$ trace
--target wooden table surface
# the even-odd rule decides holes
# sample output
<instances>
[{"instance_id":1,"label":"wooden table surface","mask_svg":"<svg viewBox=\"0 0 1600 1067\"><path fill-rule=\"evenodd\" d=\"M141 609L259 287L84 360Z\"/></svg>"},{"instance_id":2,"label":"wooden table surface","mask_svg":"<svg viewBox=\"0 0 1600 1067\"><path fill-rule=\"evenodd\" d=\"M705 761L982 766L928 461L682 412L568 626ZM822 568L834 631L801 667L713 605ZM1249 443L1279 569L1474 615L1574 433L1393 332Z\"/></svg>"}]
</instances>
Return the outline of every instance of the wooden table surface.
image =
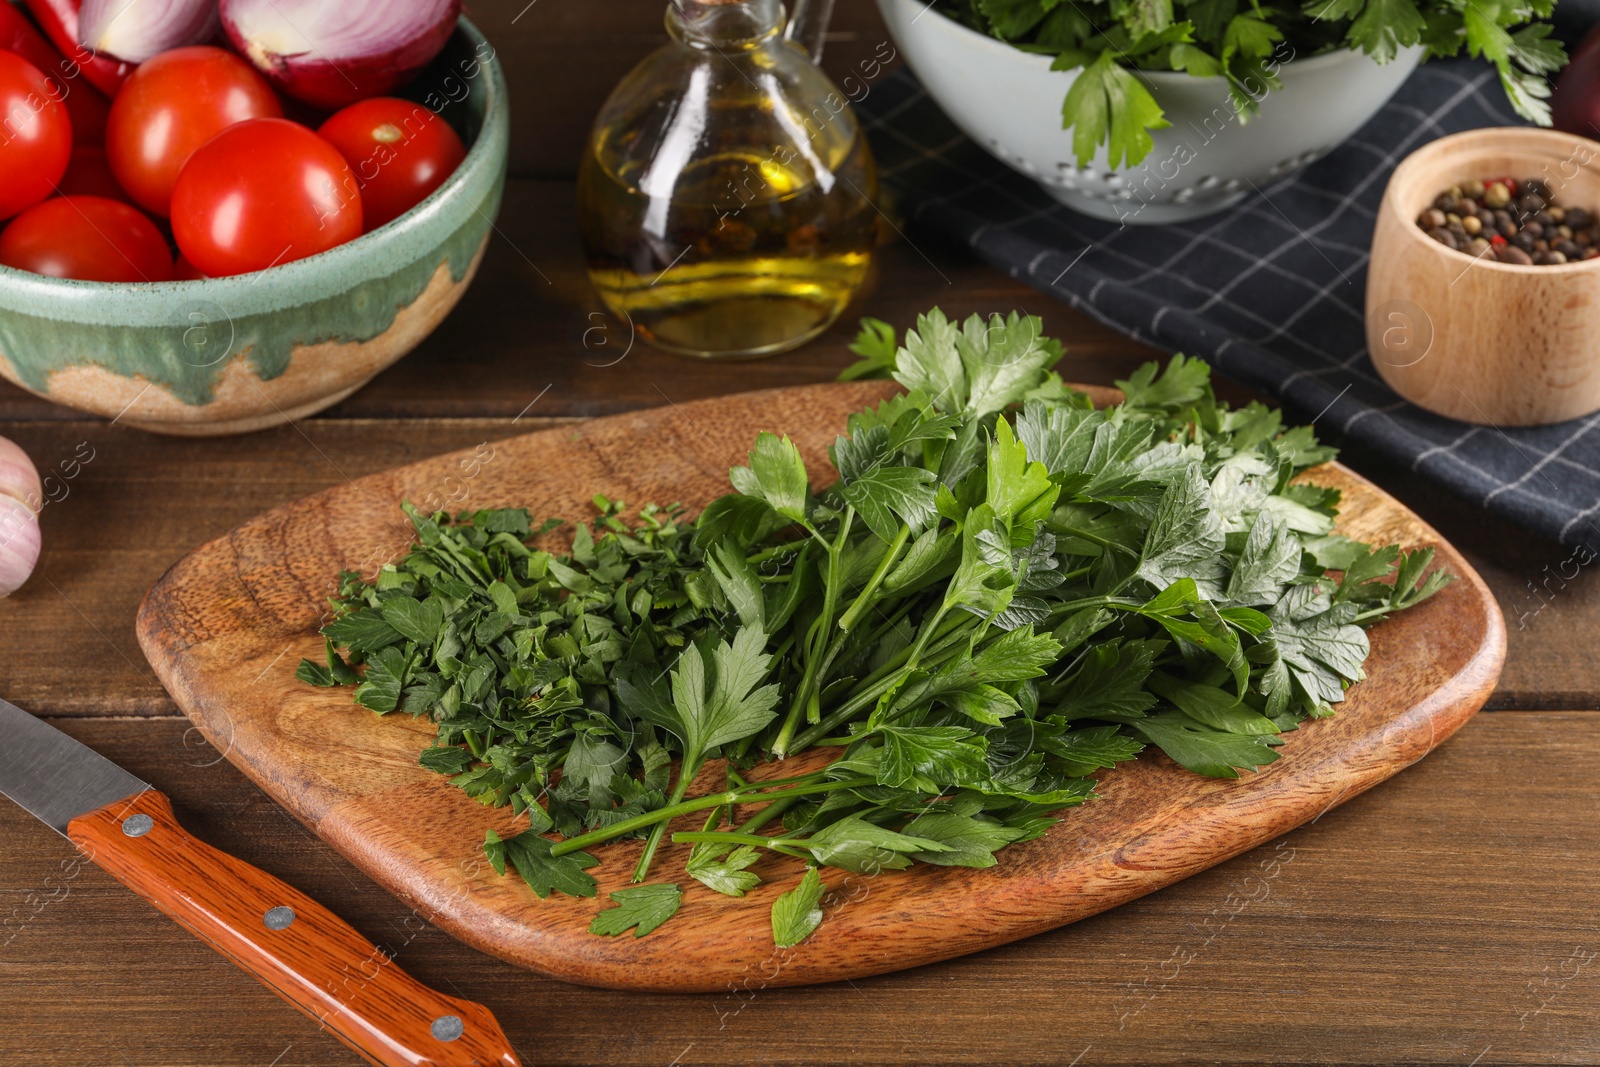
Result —
<instances>
[{"instance_id":1,"label":"wooden table surface","mask_svg":"<svg viewBox=\"0 0 1600 1067\"><path fill-rule=\"evenodd\" d=\"M474 7L510 68L519 129L505 209L480 276L458 310L417 352L335 409L292 426L227 440L164 439L82 416L0 387L0 432L26 447L44 473L93 454L42 517L45 551L31 583L0 605L0 695L51 720L168 793L193 832L305 890L354 924L423 981L489 1005L528 1064L1096 1064L1600 1063L1600 634L1600 583L1571 551L1490 516L1351 444L1344 456L1460 545L1494 588L1509 625L1510 659L1488 710L1420 765L1272 844L1152 896L1062 930L937 966L830 987L764 991L759 978L720 995L617 994L549 982L461 946L388 896L273 803L192 730L151 674L133 638L134 609L148 585L185 552L264 509L364 473L566 420L749 389L831 379L850 359L846 324L799 352L751 365L701 366L636 346L589 296L572 227L570 171L588 121L610 84L659 39L659 0L610 0L604 5L513 2ZM0 1065L353 1065L355 1055L75 854L62 837L0 802ZM881 277L864 310L901 325L935 303L954 315L1027 309L1068 345L1067 378L1109 383L1153 354L966 256L915 234L883 251ZM871 52L884 37L866 0L842 4L830 66Z\"/></svg>"}]
</instances>

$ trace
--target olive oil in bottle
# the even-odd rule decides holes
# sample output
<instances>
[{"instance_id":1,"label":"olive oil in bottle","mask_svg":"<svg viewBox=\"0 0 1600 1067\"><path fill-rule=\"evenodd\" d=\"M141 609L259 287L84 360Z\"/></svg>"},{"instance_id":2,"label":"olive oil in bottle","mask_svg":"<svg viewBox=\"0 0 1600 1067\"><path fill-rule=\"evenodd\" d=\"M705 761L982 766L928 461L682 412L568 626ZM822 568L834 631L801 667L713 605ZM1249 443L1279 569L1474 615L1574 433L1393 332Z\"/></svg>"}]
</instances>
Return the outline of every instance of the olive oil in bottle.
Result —
<instances>
[{"instance_id":1,"label":"olive oil in bottle","mask_svg":"<svg viewBox=\"0 0 1600 1067\"><path fill-rule=\"evenodd\" d=\"M666 16L674 40L630 73L603 108L579 171L578 213L591 280L602 301L650 344L675 353L710 358L754 358L788 350L824 332L867 281L877 233L875 166L863 134L847 104L803 50L782 37L783 11L777 0L747 0L737 3L673 6Z\"/></svg>"}]
</instances>

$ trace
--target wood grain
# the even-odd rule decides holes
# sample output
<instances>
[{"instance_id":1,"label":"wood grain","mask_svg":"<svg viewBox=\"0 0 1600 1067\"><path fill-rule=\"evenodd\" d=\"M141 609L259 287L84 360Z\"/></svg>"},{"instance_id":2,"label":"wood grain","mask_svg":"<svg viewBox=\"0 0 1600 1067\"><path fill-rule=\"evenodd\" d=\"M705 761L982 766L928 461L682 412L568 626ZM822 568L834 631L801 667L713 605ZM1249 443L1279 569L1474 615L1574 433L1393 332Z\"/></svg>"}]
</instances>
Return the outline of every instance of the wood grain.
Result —
<instances>
[{"instance_id":1,"label":"wood grain","mask_svg":"<svg viewBox=\"0 0 1600 1067\"><path fill-rule=\"evenodd\" d=\"M394 524L398 503L458 479L468 507L525 503L537 515L580 516L594 491L634 502L679 499L698 506L716 494L758 429L789 433L815 473L826 469L825 448L847 413L893 390L884 382L759 393L641 412L514 439L373 476L268 513L188 556L153 588L139 613L139 641L164 684L214 745L357 865L445 928L485 951L572 981L636 989L711 989L759 970L776 986L876 974L981 949L1082 918L1186 877L1316 816L1421 758L1477 709L1493 687L1504 653L1504 629L1491 597L1466 562L1413 515L1347 469L1322 467L1311 477L1344 490L1350 534L1406 544L1439 543L1441 563L1461 578L1430 604L1374 630L1370 677L1334 719L1296 732L1272 767L1239 783L1195 777L1161 756L1102 776L1103 799L1075 812L1042 839L1009 849L993 870L921 867L864 880L829 871L829 918L798 948L775 954L768 926L770 903L798 875L799 863L767 861L764 884L739 901L691 886L678 919L645 939L592 937L585 929L604 899L536 898L519 883L492 875L478 850L486 828L509 834L520 828L505 810L486 809L415 762L433 732L428 722L376 716L352 705L345 691L314 690L293 679L294 663L321 650L315 631L339 569L371 567L406 547L410 533ZM601 891L625 885L639 843L598 848ZM664 871L682 862L688 846L675 846L660 858Z\"/></svg>"},{"instance_id":2,"label":"wood grain","mask_svg":"<svg viewBox=\"0 0 1600 1067\"><path fill-rule=\"evenodd\" d=\"M439 994L408 975L383 952L309 896L249 865L194 838L179 824L165 795L150 789L71 820L66 835L88 858L378 1067L519 1067L519 1061L492 1014L480 1004ZM143 817L147 826L130 833L130 821Z\"/></svg>"},{"instance_id":3,"label":"wood grain","mask_svg":"<svg viewBox=\"0 0 1600 1067\"><path fill-rule=\"evenodd\" d=\"M1541 1064L1593 1064L1600 1056L1600 958L1593 903L1599 896L1600 718L1588 712L1483 713L1407 773L1266 845L1145 898L1070 926L967 957L845 985L764 989L761 976L709 994L610 993L550 980L477 952L429 924L316 838L193 733L188 720L56 720L56 724L171 795L180 818L195 834L327 902L418 979L491 1008L527 1064L624 1067L790 1065L1017 1065L1210 1064L1250 1065L1469 1064ZM360 1059L76 853L71 845L19 809L0 803L0 972L7 999L0 1063L44 1067L106 1063L153 1067L355 1067Z\"/></svg>"}]
</instances>

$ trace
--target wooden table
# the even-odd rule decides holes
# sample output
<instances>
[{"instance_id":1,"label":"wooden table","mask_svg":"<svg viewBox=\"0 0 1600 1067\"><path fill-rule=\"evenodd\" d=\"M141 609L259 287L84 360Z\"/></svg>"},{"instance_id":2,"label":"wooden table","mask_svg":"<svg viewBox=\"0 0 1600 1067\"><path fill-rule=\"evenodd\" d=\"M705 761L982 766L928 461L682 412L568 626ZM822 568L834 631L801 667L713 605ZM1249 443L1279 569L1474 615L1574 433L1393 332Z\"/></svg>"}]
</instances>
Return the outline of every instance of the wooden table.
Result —
<instances>
[{"instance_id":1,"label":"wooden table","mask_svg":"<svg viewBox=\"0 0 1600 1067\"><path fill-rule=\"evenodd\" d=\"M1144 900L1047 935L933 967L831 987L682 996L605 993L544 980L459 945L390 897L278 808L187 726L146 665L133 637L134 608L148 585L184 552L264 509L362 473L567 420L755 388L830 379L847 361L848 325L791 356L738 366L697 365L626 344L626 329L594 311L571 228L570 160L604 89L658 38L659 0L612 0L601 6L516 1L474 12L509 60L519 111L519 149L503 215L480 277L456 313L412 356L331 412L290 427L222 441L164 439L83 417L8 388L0 389L0 432L25 446L44 472L93 451L64 498L43 511L45 553L30 585L0 605L0 695L45 716L168 793L193 831L323 900L424 981L490 1005L529 1064L1100 1063L1592 1063L1600 1060L1600 743L1600 582L1564 548L1532 536L1353 446L1345 456L1453 539L1493 585L1509 624L1511 657L1489 710L1421 764L1280 840ZM124 889L19 809L0 802L0 1065L109 1064L221 1067L355 1064L354 1055ZM1067 378L1098 383L1122 376L1153 354L998 273L917 235L884 250L882 276L865 310L901 325L934 303L953 315L1022 309L1039 314L1068 347ZM833 62L871 52L883 35L868 4L843 5ZM540 71L563 72L559 109L538 99Z\"/></svg>"}]
</instances>

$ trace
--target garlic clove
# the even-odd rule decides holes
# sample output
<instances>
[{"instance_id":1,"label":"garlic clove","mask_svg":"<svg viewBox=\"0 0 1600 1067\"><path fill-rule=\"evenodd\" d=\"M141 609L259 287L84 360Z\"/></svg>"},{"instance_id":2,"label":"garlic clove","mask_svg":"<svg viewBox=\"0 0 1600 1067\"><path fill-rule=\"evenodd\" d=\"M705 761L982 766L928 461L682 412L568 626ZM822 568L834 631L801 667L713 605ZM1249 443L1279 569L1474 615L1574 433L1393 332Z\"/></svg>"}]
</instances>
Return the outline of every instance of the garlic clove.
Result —
<instances>
[{"instance_id":1,"label":"garlic clove","mask_svg":"<svg viewBox=\"0 0 1600 1067\"><path fill-rule=\"evenodd\" d=\"M22 586L34 569L41 551L41 537L37 514L23 502L8 496L0 496L0 597L8 596Z\"/></svg>"},{"instance_id":2,"label":"garlic clove","mask_svg":"<svg viewBox=\"0 0 1600 1067\"><path fill-rule=\"evenodd\" d=\"M28 455L18 445L6 438L0 436L0 496L7 496L23 503L36 513L43 506L42 484L36 469Z\"/></svg>"}]
</instances>

